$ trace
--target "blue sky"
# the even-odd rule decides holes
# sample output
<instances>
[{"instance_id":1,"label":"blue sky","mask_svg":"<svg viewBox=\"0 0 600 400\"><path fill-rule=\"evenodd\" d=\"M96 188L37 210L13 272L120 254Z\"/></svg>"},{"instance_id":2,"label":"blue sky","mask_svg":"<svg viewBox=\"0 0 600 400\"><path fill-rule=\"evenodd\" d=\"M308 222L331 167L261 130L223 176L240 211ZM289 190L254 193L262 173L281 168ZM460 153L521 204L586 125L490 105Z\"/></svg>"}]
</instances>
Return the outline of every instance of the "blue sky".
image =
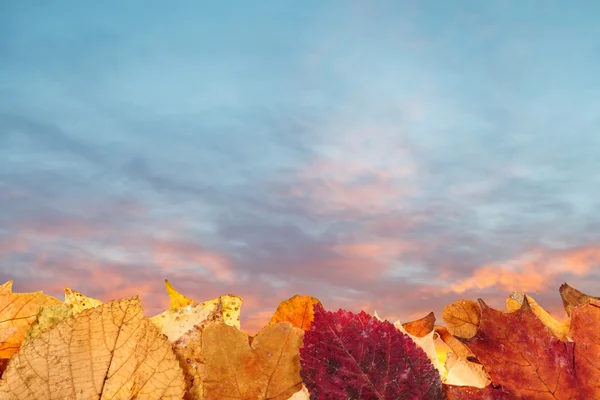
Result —
<instances>
[{"instance_id":1,"label":"blue sky","mask_svg":"<svg viewBox=\"0 0 600 400\"><path fill-rule=\"evenodd\" d=\"M328 308L377 310L380 315L409 320L440 309L454 299L482 297L499 308L510 290L526 291L551 310L561 311L557 288L564 281L592 294L600 282L600 73L600 2L541 1L374 1L180 2L140 1L114 2L2 2L0 12L0 280L14 279L16 291L40 290L59 296L64 285L104 300L140 293L150 315L167 305L161 281L166 278L191 297L201 300L232 292L245 298L242 323L254 329L264 323L279 301L298 293L319 297Z\"/></svg>"}]
</instances>

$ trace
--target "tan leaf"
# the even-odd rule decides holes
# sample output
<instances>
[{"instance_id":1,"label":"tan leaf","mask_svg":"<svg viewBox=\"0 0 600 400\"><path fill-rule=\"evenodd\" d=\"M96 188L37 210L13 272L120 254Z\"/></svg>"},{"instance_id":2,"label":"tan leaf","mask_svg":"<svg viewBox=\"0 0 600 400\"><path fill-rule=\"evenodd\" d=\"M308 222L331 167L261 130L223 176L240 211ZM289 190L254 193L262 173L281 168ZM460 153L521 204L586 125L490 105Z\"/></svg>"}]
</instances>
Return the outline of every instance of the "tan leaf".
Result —
<instances>
[{"instance_id":1,"label":"tan leaf","mask_svg":"<svg viewBox=\"0 0 600 400\"><path fill-rule=\"evenodd\" d=\"M61 301L40 291L29 293L12 293L12 281L8 281L0 287L0 330L11 328L16 328L4 340L0 342L0 359L10 359L17 352L25 337L30 325L34 322L41 306L62 304Z\"/></svg>"},{"instance_id":2,"label":"tan leaf","mask_svg":"<svg viewBox=\"0 0 600 400\"><path fill-rule=\"evenodd\" d=\"M533 312L552 333L554 336L562 341L568 341L567 337L569 329L569 324L560 322L555 319L534 300L531 296L516 292L511 292L506 301L507 309L512 312L521 309L525 297L526 297Z\"/></svg>"},{"instance_id":3,"label":"tan leaf","mask_svg":"<svg viewBox=\"0 0 600 400\"><path fill-rule=\"evenodd\" d=\"M475 301L460 299L448 305L443 309L442 318L446 324L448 331L455 336L468 339L474 336L477 332L479 326L481 315L481 311L479 305Z\"/></svg>"},{"instance_id":4,"label":"tan leaf","mask_svg":"<svg viewBox=\"0 0 600 400\"><path fill-rule=\"evenodd\" d=\"M218 303L215 307L210 304L205 305L205 303L198 303L187 306L168 310L160 314L150 318L151 322L165 335L167 336L170 342L174 342L195 326L206 320L218 307L221 310Z\"/></svg>"},{"instance_id":5,"label":"tan leaf","mask_svg":"<svg viewBox=\"0 0 600 400\"><path fill-rule=\"evenodd\" d=\"M193 384L189 392L189 399L217 400L221 399L286 400L302 389L302 381L299 373L300 369L299 350L304 332L287 321L264 327L254 338L251 345L244 333L226 324L219 322L213 322L200 329L189 332L174 344L175 351L183 362L182 364Z\"/></svg>"},{"instance_id":6,"label":"tan leaf","mask_svg":"<svg viewBox=\"0 0 600 400\"><path fill-rule=\"evenodd\" d=\"M469 361L463 358L458 357L455 353L449 353L445 366L445 367L448 372L443 381L447 384L459 386L471 386L479 388L483 388L492 382L491 381L488 375L484 370L482 364Z\"/></svg>"},{"instance_id":7,"label":"tan leaf","mask_svg":"<svg viewBox=\"0 0 600 400\"><path fill-rule=\"evenodd\" d=\"M560 286L559 290L563 303L564 308L570 317L572 308L583 305L591 299L600 300L600 297L591 296L584 293L564 283Z\"/></svg>"},{"instance_id":8,"label":"tan leaf","mask_svg":"<svg viewBox=\"0 0 600 400\"><path fill-rule=\"evenodd\" d=\"M24 345L10 361L0 383L0 398L13 399L175 399L183 398L185 387L182 370L168 342L144 315L138 296L108 303L93 309L86 310L58 323Z\"/></svg>"}]
</instances>

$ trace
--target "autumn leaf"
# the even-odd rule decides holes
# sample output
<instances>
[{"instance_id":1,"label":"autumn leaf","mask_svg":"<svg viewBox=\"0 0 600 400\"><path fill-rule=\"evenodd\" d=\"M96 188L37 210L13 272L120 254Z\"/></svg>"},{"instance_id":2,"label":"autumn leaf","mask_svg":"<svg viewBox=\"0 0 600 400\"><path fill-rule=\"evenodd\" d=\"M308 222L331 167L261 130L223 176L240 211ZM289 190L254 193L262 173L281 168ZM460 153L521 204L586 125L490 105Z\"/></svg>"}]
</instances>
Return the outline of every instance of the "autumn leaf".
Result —
<instances>
[{"instance_id":1,"label":"autumn leaf","mask_svg":"<svg viewBox=\"0 0 600 400\"><path fill-rule=\"evenodd\" d=\"M575 372L581 382L589 386L596 397L589 397L590 399L595 398L600 398L600 300L590 297L586 304L571 309L571 320L569 336L575 343L574 352Z\"/></svg>"},{"instance_id":2,"label":"autumn leaf","mask_svg":"<svg viewBox=\"0 0 600 400\"><path fill-rule=\"evenodd\" d=\"M108 303L96 308L85 310L58 323L24 345L10 361L0 383L0 398L5 399L121 399L183 399L185 387L182 371L169 343L143 314L139 298L134 297Z\"/></svg>"},{"instance_id":3,"label":"autumn leaf","mask_svg":"<svg viewBox=\"0 0 600 400\"><path fill-rule=\"evenodd\" d=\"M101 301L88 297L65 286L65 302L57 305L42 306L36 318L27 331L25 336L24 343L32 339L46 329L67 318L84 310L96 307L102 304Z\"/></svg>"},{"instance_id":4,"label":"autumn leaf","mask_svg":"<svg viewBox=\"0 0 600 400\"><path fill-rule=\"evenodd\" d=\"M435 313L431 312L424 317L420 319L402 324L402 326L406 332L412 336L420 338L430 334L434 328L436 319L434 314Z\"/></svg>"},{"instance_id":5,"label":"autumn leaf","mask_svg":"<svg viewBox=\"0 0 600 400\"><path fill-rule=\"evenodd\" d=\"M474 336L478 329L480 321L480 315L481 311L479 306L475 301L460 299L448 305L443 309L442 318L446 324L448 330L453 336L464 338L469 338Z\"/></svg>"},{"instance_id":6,"label":"autumn leaf","mask_svg":"<svg viewBox=\"0 0 600 400\"><path fill-rule=\"evenodd\" d=\"M191 329L204 321L218 308L221 310L219 303L215 307L209 302L207 306L205 303L196 303L187 306L168 310L149 319L162 333L168 337L169 341L174 342Z\"/></svg>"},{"instance_id":7,"label":"autumn leaf","mask_svg":"<svg viewBox=\"0 0 600 400\"><path fill-rule=\"evenodd\" d=\"M300 375L299 348L302 342L303 331L288 322L282 322L265 327L255 336L250 346L247 335L237 329L217 320L189 332L174 344L174 348L184 367L191 388L188 399L216 400L221 399L286 400L302 389L302 381ZM296 398L302 398L300 393Z\"/></svg>"},{"instance_id":8,"label":"autumn leaf","mask_svg":"<svg viewBox=\"0 0 600 400\"><path fill-rule=\"evenodd\" d=\"M597 378L599 369L600 351L598 344L600 325L600 317L597 306L591 303L571 309L574 319L571 334L575 342L563 342L556 338L552 333L533 312L526 297L520 309L512 312L502 312L487 306L483 301L479 300L482 313L479 329L476 335L464 342L474 354L475 354L490 376L494 386L500 386L501 390L494 391L499 397L507 395L513 396L508 398L539 399L591 399L600 397ZM489 386L477 392L470 388L447 388L447 394L459 399L475 399L473 392L482 394L490 391Z\"/></svg>"},{"instance_id":9,"label":"autumn leaf","mask_svg":"<svg viewBox=\"0 0 600 400\"><path fill-rule=\"evenodd\" d=\"M441 399L442 392L440 376L424 352L408 337L387 321L379 321L364 312L357 314L342 310L333 313L324 310L322 306L318 305L314 307L315 319L310 329L305 333L304 344L300 351L302 369L301 376L312 398L351 399Z\"/></svg>"},{"instance_id":10,"label":"autumn leaf","mask_svg":"<svg viewBox=\"0 0 600 400\"><path fill-rule=\"evenodd\" d=\"M420 348L425 352L430 361L443 379L445 371L437 356L437 351L435 346L434 337L436 334L434 331L435 317L432 312L423 318L407 323L401 324L399 320L398 320L392 324L401 332L405 334ZM408 327L415 333L416 333L422 336L417 336L407 332L405 327ZM375 310L374 316L378 321L382 321Z\"/></svg>"},{"instance_id":11,"label":"autumn leaf","mask_svg":"<svg viewBox=\"0 0 600 400\"><path fill-rule=\"evenodd\" d=\"M170 309L174 309L187 306L196 303L196 302L188 298L182 294L177 291L167 279L165 279L165 284L166 290L170 300Z\"/></svg>"},{"instance_id":12,"label":"autumn leaf","mask_svg":"<svg viewBox=\"0 0 600 400\"><path fill-rule=\"evenodd\" d=\"M304 330L308 330L314 318L314 314L313 307L318 304L321 304L317 298L307 296L296 295L280 303L276 311L267 325L272 325L281 322L289 322L294 326Z\"/></svg>"},{"instance_id":13,"label":"autumn leaf","mask_svg":"<svg viewBox=\"0 0 600 400\"><path fill-rule=\"evenodd\" d=\"M21 345L30 326L35 320L42 306L51 305L60 305L61 301L40 291L29 293L12 293L12 287L13 281L9 281L0 286L0 332L5 332L0 334L4 338L0 342L0 360L6 360L11 358L18 350Z\"/></svg>"},{"instance_id":14,"label":"autumn leaf","mask_svg":"<svg viewBox=\"0 0 600 400\"><path fill-rule=\"evenodd\" d=\"M506 301L507 309L510 311L514 311L520 309L523 302L526 297L533 312L548 329L552 332L554 336L563 341L568 341L567 335L569 330L569 324L558 321L554 318L545 310L530 296L523 293L515 292L511 292Z\"/></svg>"},{"instance_id":15,"label":"autumn leaf","mask_svg":"<svg viewBox=\"0 0 600 400\"><path fill-rule=\"evenodd\" d=\"M215 308L220 301L221 304L224 321L227 324L240 329L240 311L243 300L241 297L232 295L225 295L200 303L202 308ZM165 286L170 299L171 306L171 310L198 304L198 302L188 298L176 290L166 278L165 280Z\"/></svg>"},{"instance_id":16,"label":"autumn leaf","mask_svg":"<svg viewBox=\"0 0 600 400\"><path fill-rule=\"evenodd\" d=\"M573 288L566 283L565 283L560 286L559 291L562 299L563 305L565 310L570 317L571 313L571 309L578 306L583 305L591 299L600 300L600 297L591 296L583 293L578 290Z\"/></svg>"}]
</instances>

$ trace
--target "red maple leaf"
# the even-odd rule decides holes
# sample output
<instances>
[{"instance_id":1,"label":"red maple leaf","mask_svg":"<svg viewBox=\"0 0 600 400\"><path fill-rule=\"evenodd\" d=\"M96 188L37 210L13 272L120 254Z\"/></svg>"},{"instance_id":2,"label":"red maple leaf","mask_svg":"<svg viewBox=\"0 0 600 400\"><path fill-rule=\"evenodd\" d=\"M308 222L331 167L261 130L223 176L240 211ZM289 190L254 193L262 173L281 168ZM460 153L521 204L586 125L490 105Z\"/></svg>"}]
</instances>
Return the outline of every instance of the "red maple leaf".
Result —
<instances>
[{"instance_id":1,"label":"red maple leaf","mask_svg":"<svg viewBox=\"0 0 600 400\"><path fill-rule=\"evenodd\" d=\"M449 399L463 400L486 399L509 399L554 400L558 399L581 400L600 399L600 302L594 300L572 309L569 336L574 342L563 342L553 336L551 332L535 315L526 299L519 310L512 312L504 312L490 308L479 298L482 313L479 329L476 335L464 342L483 364L492 381L492 385L482 389L444 385L444 390Z\"/></svg>"},{"instance_id":2,"label":"red maple leaf","mask_svg":"<svg viewBox=\"0 0 600 400\"><path fill-rule=\"evenodd\" d=\"M439 399L443 398L440 376L423 350L416 345L410 338L386 321L380 321L362 311L358 315L341 309L334 313L325 311L319 303L314 308L314 321L310 329L305 333L303 345L300 349L301 363L301 376L310 393L311 400L335 399L356 400Z\"/></svg>"}]
</instances>

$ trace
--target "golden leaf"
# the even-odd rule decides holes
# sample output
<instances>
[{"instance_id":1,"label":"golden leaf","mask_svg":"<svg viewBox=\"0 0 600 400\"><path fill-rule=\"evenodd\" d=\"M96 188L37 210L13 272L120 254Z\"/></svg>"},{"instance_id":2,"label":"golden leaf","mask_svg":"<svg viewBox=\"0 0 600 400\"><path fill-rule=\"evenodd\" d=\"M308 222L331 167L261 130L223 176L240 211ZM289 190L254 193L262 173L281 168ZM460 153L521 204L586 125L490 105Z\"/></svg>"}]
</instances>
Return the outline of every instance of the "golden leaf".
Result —
<instances>
[{"instance_id":1,"label":"golden leaf","mask_svg":"<svg viewBox=\"0 0 600 400\"><path fill-rule=\"evenodd\" d=\"M442 318L445 322L448 330L452 335L467 339L473 337L478 331L481 315L481 311L478 303L468 300L460 299L448 305L443 309Z\"/></svg>"},{"instance_id":2,"label":"golden leaf","mask_svg":"<svg viewBox=\"0 0 600 400\"><path fill-rule=\"evenodd\" d=\"M305 331L309 329L311 324L314 319L314 305L321 304L318 299L310 296L296 295L280 303L276 311L267 326L286 321L291 323L292 325Z\"/></svg>"}]
</instances>

